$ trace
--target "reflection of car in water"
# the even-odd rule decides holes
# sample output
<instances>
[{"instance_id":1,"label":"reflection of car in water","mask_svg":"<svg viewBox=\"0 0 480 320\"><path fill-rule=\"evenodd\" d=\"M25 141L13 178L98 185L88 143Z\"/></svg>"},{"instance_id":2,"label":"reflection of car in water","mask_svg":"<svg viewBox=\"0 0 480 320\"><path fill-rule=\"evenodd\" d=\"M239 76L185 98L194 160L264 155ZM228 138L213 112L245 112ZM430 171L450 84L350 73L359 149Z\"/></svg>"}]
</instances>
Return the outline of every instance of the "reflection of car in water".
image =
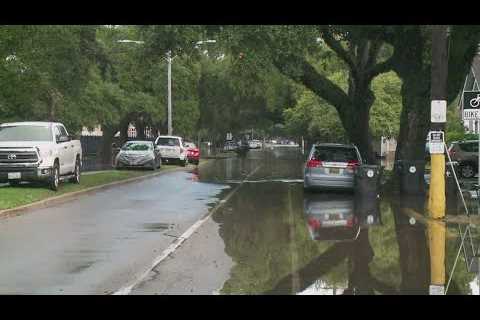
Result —
<instances>
[{"instance_id":1,"label":"reflection of car in water","mask_svg":"<svg viewBox=\"0 0 480 320\"><path fill-rule=\"evenodd\" d=\"M356 239L359 231L358 220L354 214L354 198L352 195L332 194L305 194L304 205L304 212L306 216L309 231L313 240L329 240L344 241Z\"/></svg>"},{"instance_id":2,"label":"reflection of car in water","mask_svg":"<svg viewBox=\"0 0 480 320\"><path fill-rule=\"evenodd\" d=\"M356 240L360 232L360 228L366 228L380 223L379 203L377 198L354 197L353 195L345 194L305 194L304 203L304 212L306 216L309 231L313 240L328 240L341 241Z\"/></svg>"}]
</instances>

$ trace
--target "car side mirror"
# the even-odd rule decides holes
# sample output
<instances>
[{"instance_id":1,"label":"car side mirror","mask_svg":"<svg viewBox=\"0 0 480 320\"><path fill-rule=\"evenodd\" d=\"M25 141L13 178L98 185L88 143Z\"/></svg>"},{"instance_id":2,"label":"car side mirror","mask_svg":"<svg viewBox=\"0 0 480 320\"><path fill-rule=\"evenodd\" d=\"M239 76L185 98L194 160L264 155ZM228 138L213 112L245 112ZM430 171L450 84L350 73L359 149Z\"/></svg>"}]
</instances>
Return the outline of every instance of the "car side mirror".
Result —
<instances>
[{"instance_id":1,"label":"car side mirror","mask_svg":"<svg viewBox=\"0 0 480 320\"><path fill-rule=\"evenodd\" d=\"M57 138L57 143L64 143L70 141L70 137L68 136L60 136L58 137Z\"/></svg>"}]
</instances>

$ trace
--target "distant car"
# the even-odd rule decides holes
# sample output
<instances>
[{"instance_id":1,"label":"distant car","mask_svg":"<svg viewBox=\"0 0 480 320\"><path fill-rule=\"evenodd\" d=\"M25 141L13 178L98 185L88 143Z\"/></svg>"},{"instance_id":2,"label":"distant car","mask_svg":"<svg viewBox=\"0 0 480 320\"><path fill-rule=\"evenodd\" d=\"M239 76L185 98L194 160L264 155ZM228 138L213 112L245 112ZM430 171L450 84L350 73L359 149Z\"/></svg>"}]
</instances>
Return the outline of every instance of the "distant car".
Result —
<instances>
[{"instance_id":1,"label":"distant car","mask_svg":"<svg viewBox=\"0 0 480 320\"><path fill-rule=\"evenodd\" d=\"M257 140L251 140L247 143L249 144L249 148L252 149L258 149L262 147L262 145L261 141Z\"/></svg>"},{"instance_id":2,"label":"distant car","mask_svg":"<svg viewBox=\"0 0 480 320\"><path fill-rule=\"evenodd\" d=\"M199 164L200 156L200 151L198 147L192 142L185 142L184 144L187 149L187 156L188 162L193 164L197 165Z\"/></svg>"},{"instance_id":3,"label":"distant car","mask_svg":"<svg viewBox=\"0 0 480 320\"><path fill-rule=\"evenodd\" d=\"M160 152L162 161L164 163L178 163L182 166L186 166L188 160L187 157L187 150L183 143L183 139L178 136L160 136L155 139L155 144L158 148Z\"/></svg>"},{"instance_id":4,"label":"distant car","mask_svg":"<svg viewBox=\"0 0 480 320\"><path fill-rule=\"evenodd\" d=\"M462 177L467 178L473 178L478 171L478 140L469 140L467 141L453 142L448 150L450 157L453 162L458 162L460 169L460 173Z\"/></svg>"},{"instance_id":5,"label":"distant car","mask_svg":"<svg viewBox=\"0 0 480 320\"><path fill-rule=\"evenodd\" d=\"M161 156L158 149L154 146L153 142L149 141L128 141L121 147L116 157L115 162L115 169L138 167L136 168L149 168L155 170L161 167Z\"/></svg>"},{"instance_id":6,"label":"distant car","mask_svg":"<svg viewBox=\"0 0 480 320\"><path fill-rule=\"evenodd\" d=\"M358 219L355 215L354 195L307 194L304 199L304 212L306 216L307 225L310 235L313 240L344 241L350 241L355 240L358 235L359 226Z\"/></svg>"},{"instance_id":7,"label":"distant car","mask_svg":"<svg viewBox=\"0 0 480 320\"><path fill-rule=\"evenodd\" d=\"M238 145L235 141L226 141L224 145L223 151L224 150L226 152L233 151L237 150L239 146Z\"/></svg>"},{"instance_id":8,"label":"distant car","mask_svg":"<svg viewBox=\"0 0 480 320\"><path fill-rule=\"evenodd\" d=\"M304 168L304 188L308 191L316 188L321 189L348 189L352 190L354 187L354 175L356 167L362 164L362 160L359 152L356 146L352 145L325 143L313 145Z\"/></svg>"}]
</instances>

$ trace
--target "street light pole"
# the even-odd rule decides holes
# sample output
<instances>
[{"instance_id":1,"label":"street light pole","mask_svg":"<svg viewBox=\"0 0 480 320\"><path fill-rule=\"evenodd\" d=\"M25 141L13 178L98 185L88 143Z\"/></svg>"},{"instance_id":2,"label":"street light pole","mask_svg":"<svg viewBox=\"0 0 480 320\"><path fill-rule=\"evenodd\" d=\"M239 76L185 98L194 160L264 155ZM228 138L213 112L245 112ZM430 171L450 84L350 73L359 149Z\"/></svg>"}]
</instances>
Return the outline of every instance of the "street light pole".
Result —
<instances>
[{"instance_id":1,"label":"street light pole","mask_svg":"<svg viewBox=\"0 0 480 320\"><path fill-rule=\"evenodd\" d=\"M171 90L171 68L172 62L171 51L170 49L167 53L168 71L168 135L172 135L173 134L172 123L172 109Z\"/></svg>"}]
</instances>

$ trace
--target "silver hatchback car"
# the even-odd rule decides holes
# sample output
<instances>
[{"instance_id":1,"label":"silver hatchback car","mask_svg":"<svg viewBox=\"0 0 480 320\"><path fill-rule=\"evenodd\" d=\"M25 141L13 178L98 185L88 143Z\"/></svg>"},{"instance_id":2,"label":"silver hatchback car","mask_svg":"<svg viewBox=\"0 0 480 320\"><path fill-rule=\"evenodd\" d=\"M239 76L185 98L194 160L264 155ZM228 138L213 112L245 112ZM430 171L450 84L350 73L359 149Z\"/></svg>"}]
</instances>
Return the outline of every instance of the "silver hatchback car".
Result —
<instances>
[{"instance_id":1,"label":"silver hatchback car","mask_svg":"<svg viewBox=\"0 0 480 320\"><path fill-rule=\"evenodd\" d=\"M304 189L309 190L314 188L325 189L354 189L354 180L355 168L363 163L357 147L353 145L326 143L313 145L304 168Z\"/></svg>"}]
</instances>

